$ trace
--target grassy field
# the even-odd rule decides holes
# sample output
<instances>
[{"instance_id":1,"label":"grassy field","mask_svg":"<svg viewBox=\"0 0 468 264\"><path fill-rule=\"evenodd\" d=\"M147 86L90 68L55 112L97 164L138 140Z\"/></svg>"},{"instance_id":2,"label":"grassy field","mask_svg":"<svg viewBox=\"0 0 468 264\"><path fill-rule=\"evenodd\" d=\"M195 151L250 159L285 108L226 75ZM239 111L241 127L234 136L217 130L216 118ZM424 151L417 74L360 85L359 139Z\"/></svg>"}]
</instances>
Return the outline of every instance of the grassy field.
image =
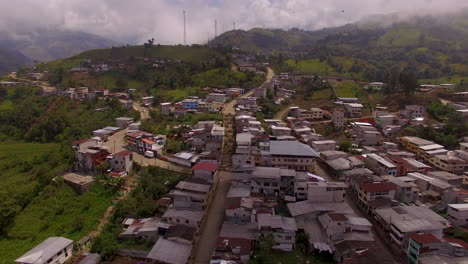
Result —
<instances>
[{"instance_id":1,"label":"grassy field","mask_svg":"<svg viewBox=\"0 0 468 264\"><path fill-rule=\"evenodd\" d=\"M333 95L333 93L331 89L322 89L324 90L314 91L311 98L313 100L331 99Z\"/></svg>"},{"instance_id":2,"label":"grassy field","mask_svg":"<svg viewBox=\"0 0 468 264\"><path fill-rule=\"evenodd\" d=\"M415 29L408 29L402 28L400 29L396 29L388 31L388 32L381 37L378 41L378 45L384 46L388 46L403 47L410 46L418 44L421 32Z\"/></svg>"},{"instance_id":3,"label":"grassy field","mask_svg":"<svg viewBox=\"0 0 468 264\"><path fill-rule=\"evenodd\" d=\"M101 185L95 184L91 190L82 196L76 194L68 185L62 184L58 186L49 186L34 199L16 218L7 238L0 239L0 263L12 263L12 261L26 252L50 236L62 236L76 241L85 235L95 227L104 211L110 204L113 193Z\"/></svg>"},{"instance_id":4,"label":"grassy field","mask_svg":"<svg viewBox=\"0 0 468 264\"><path fill-rule=\"evenodd\" d=\"M93 228L114 195L100 185L96 185L90 192L82 196L77 195L71 188L59 181L52 185L48 184L44 189L38 190L41 175L48 173L57 174L69 166L63 162L59 144L47 144L16 142L1 142L0 147L0 168L2 172L0 176L0 211L1 215L12 213L14 217L7 230L7 236L0 236L0 263L9 263L45 239L50 236L64 236L74 240L78 240Z\"/></svg>"},{"instance_id":5,"label":"grassy field","mask_svg":"<svg viewBox=\"0 0 468 264\"><path fill-rule=\"evenodd\" d=\"M45 154L60 150L57 144L43 144L35 143L13 142L2 142L0 145L0 167L3 171L0 175L0 197L6 193L15 193L16 196L23 191L28 191L34 188L36 182L30 178L30 174L23 172L31 165L30 163L40 162L40 159L44 157Z\"/></svg>"},{"instance_id":6,"label":"grassy field","mask_svg":"<svg viewBox=\"0 0 468 264\"><path fill-rule=\"evenodd\" d=\"M324 75L333 74L335 73L334 69L324 61L322 62L321 63L319 59L315 59L301 60L296 63L296 61L292 59L290 59L286 61L287 66L292 67L292 68L302 72L306 74L320 74Z\"/></svg>"},{"instance_id":7,"label":"grassy field","mask_svg":"<svg viewBox=\"0 0 468 264\"><path fill-rule=\"evenodd\" d=\"M9 110L13 108L13 103L9 100L3 100L0 104L0 111L2 111Z\"/></svg>"},{"instance_id":8,"label":"grassy field","mask_svg":"<svg viewBox=\"0 0 468 264\"><path fill-rule=\"evenodd\" d=\"M341 82L334 85L334 88L336 92L338 97L357 97L358 91L360 89L359 85L352 81L344 81L346 82Z\"/></svg>"}]
</instances>

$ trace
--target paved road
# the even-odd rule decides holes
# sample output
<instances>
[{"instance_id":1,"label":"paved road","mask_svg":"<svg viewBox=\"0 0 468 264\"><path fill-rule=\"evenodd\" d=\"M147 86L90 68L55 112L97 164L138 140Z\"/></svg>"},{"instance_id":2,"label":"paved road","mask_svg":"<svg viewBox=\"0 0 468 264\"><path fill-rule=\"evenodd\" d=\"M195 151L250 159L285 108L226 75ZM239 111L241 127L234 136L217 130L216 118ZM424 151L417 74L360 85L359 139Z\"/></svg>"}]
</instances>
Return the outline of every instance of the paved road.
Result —
<instances>
[{"instance_id":1,"label":"paved road","mask_svg":"<svg viewBox=\"0 0 468 264\"><path fill-rule=\"evenodd\" d=\"M374 225L371 230L376 241L376 248L380 253L382 259L388 260L392 260L394 264L401 263L391 252L387 245L387 242L380 237L375 229ZM356 204L349 195L346 195L345 202L353 209L354 213L360 217L367 218L367 216L358 208ZM328 181L337 181L329 176L327 172L319 165L315 165L315 174L319 175Z\"/></svg>"}]
</instances>

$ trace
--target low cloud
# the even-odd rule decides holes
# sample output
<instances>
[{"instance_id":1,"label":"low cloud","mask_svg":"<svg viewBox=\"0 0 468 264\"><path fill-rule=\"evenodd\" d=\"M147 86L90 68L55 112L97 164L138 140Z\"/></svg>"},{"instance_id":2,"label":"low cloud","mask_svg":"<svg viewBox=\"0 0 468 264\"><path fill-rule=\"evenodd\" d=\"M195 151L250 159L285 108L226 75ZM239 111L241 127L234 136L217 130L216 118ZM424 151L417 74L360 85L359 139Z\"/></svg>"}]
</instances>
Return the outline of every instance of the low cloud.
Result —
<instances>
[{"instance_id":1,"label":"low cloud","mask_svg":"<svg viewBox=\"0 0 468 264\"><path fill-rule=\"evenodd\" d=\"M406 13L430 13L457 10L468 5L466 0L334 0L321 1L299 0L177 0L66 0L17 0L13 1L3 0L0 16L0 31L12 33L18 38L24 32L29 32L44 28L55 29L77 30L93 33L125 43L141 43L150 38L155 38L156 43L167 44L183 43L183 23L182 10L186 10L187 43L202 43L214 37L214 20L217 20L218 34L232 29L234 21L237 29L249 29L254 27L277 28L288 29L294 27L310 30L336 26L357 21L372 14L384 14L397 12Z\"/></svg>"}]
</instances>

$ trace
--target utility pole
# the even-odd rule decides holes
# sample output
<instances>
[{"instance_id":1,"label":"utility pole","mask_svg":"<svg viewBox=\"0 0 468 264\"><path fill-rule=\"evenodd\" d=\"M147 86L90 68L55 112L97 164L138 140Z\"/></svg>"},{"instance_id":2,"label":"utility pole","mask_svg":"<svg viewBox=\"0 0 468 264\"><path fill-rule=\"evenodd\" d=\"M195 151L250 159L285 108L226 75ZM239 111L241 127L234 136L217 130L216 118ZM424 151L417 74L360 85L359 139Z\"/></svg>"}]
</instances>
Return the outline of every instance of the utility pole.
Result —
<instances>
[{"instance_id":1,"label":"utility pole","mask_svg":"<svg viewBox=\"0 0 468 264\"><path fill-rule=\"evenodd\" d=\"M184 9L183 11L183 44L186 45L186 18L185 14L186 16L186 12Z\"/></svg>"},{"instance_id":2,"label":"utility pole","mask_svg":"<svg viewBox=\"0 0 468 264\"><path fill-rule=\"evenodd\" d=\"M233 30L235 30L235 21L233 21Z\"/></svg>"},{"instance_id":3,"label":"utility pole","mask_svg":"<svg viewBox=\"0 0 468 264\"><path fill-rule=\"evenodd\" d=\"M215 30L215 39L217 36L217 22L216 18L214 22Z\"/></svg>"}]
</instances>

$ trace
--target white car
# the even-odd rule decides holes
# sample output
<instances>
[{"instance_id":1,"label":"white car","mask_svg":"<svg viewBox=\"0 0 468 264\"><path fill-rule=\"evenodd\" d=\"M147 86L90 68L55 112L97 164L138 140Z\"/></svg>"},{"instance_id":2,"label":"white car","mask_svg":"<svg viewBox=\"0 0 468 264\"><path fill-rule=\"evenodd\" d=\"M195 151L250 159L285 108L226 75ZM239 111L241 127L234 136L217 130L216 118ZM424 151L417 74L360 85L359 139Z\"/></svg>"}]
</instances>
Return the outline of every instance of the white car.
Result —
<instances>
[{"instance_id":1,"label":"white car","mask_svg":"<svg viewBox=\"0 0 468 264\"><path fill-rule=\"evenodd\" d=\"M154 152L152 151L146 151L144 154L145 157L150 158L154 158L155 156Z\"/></svg>"}]
</instances>

